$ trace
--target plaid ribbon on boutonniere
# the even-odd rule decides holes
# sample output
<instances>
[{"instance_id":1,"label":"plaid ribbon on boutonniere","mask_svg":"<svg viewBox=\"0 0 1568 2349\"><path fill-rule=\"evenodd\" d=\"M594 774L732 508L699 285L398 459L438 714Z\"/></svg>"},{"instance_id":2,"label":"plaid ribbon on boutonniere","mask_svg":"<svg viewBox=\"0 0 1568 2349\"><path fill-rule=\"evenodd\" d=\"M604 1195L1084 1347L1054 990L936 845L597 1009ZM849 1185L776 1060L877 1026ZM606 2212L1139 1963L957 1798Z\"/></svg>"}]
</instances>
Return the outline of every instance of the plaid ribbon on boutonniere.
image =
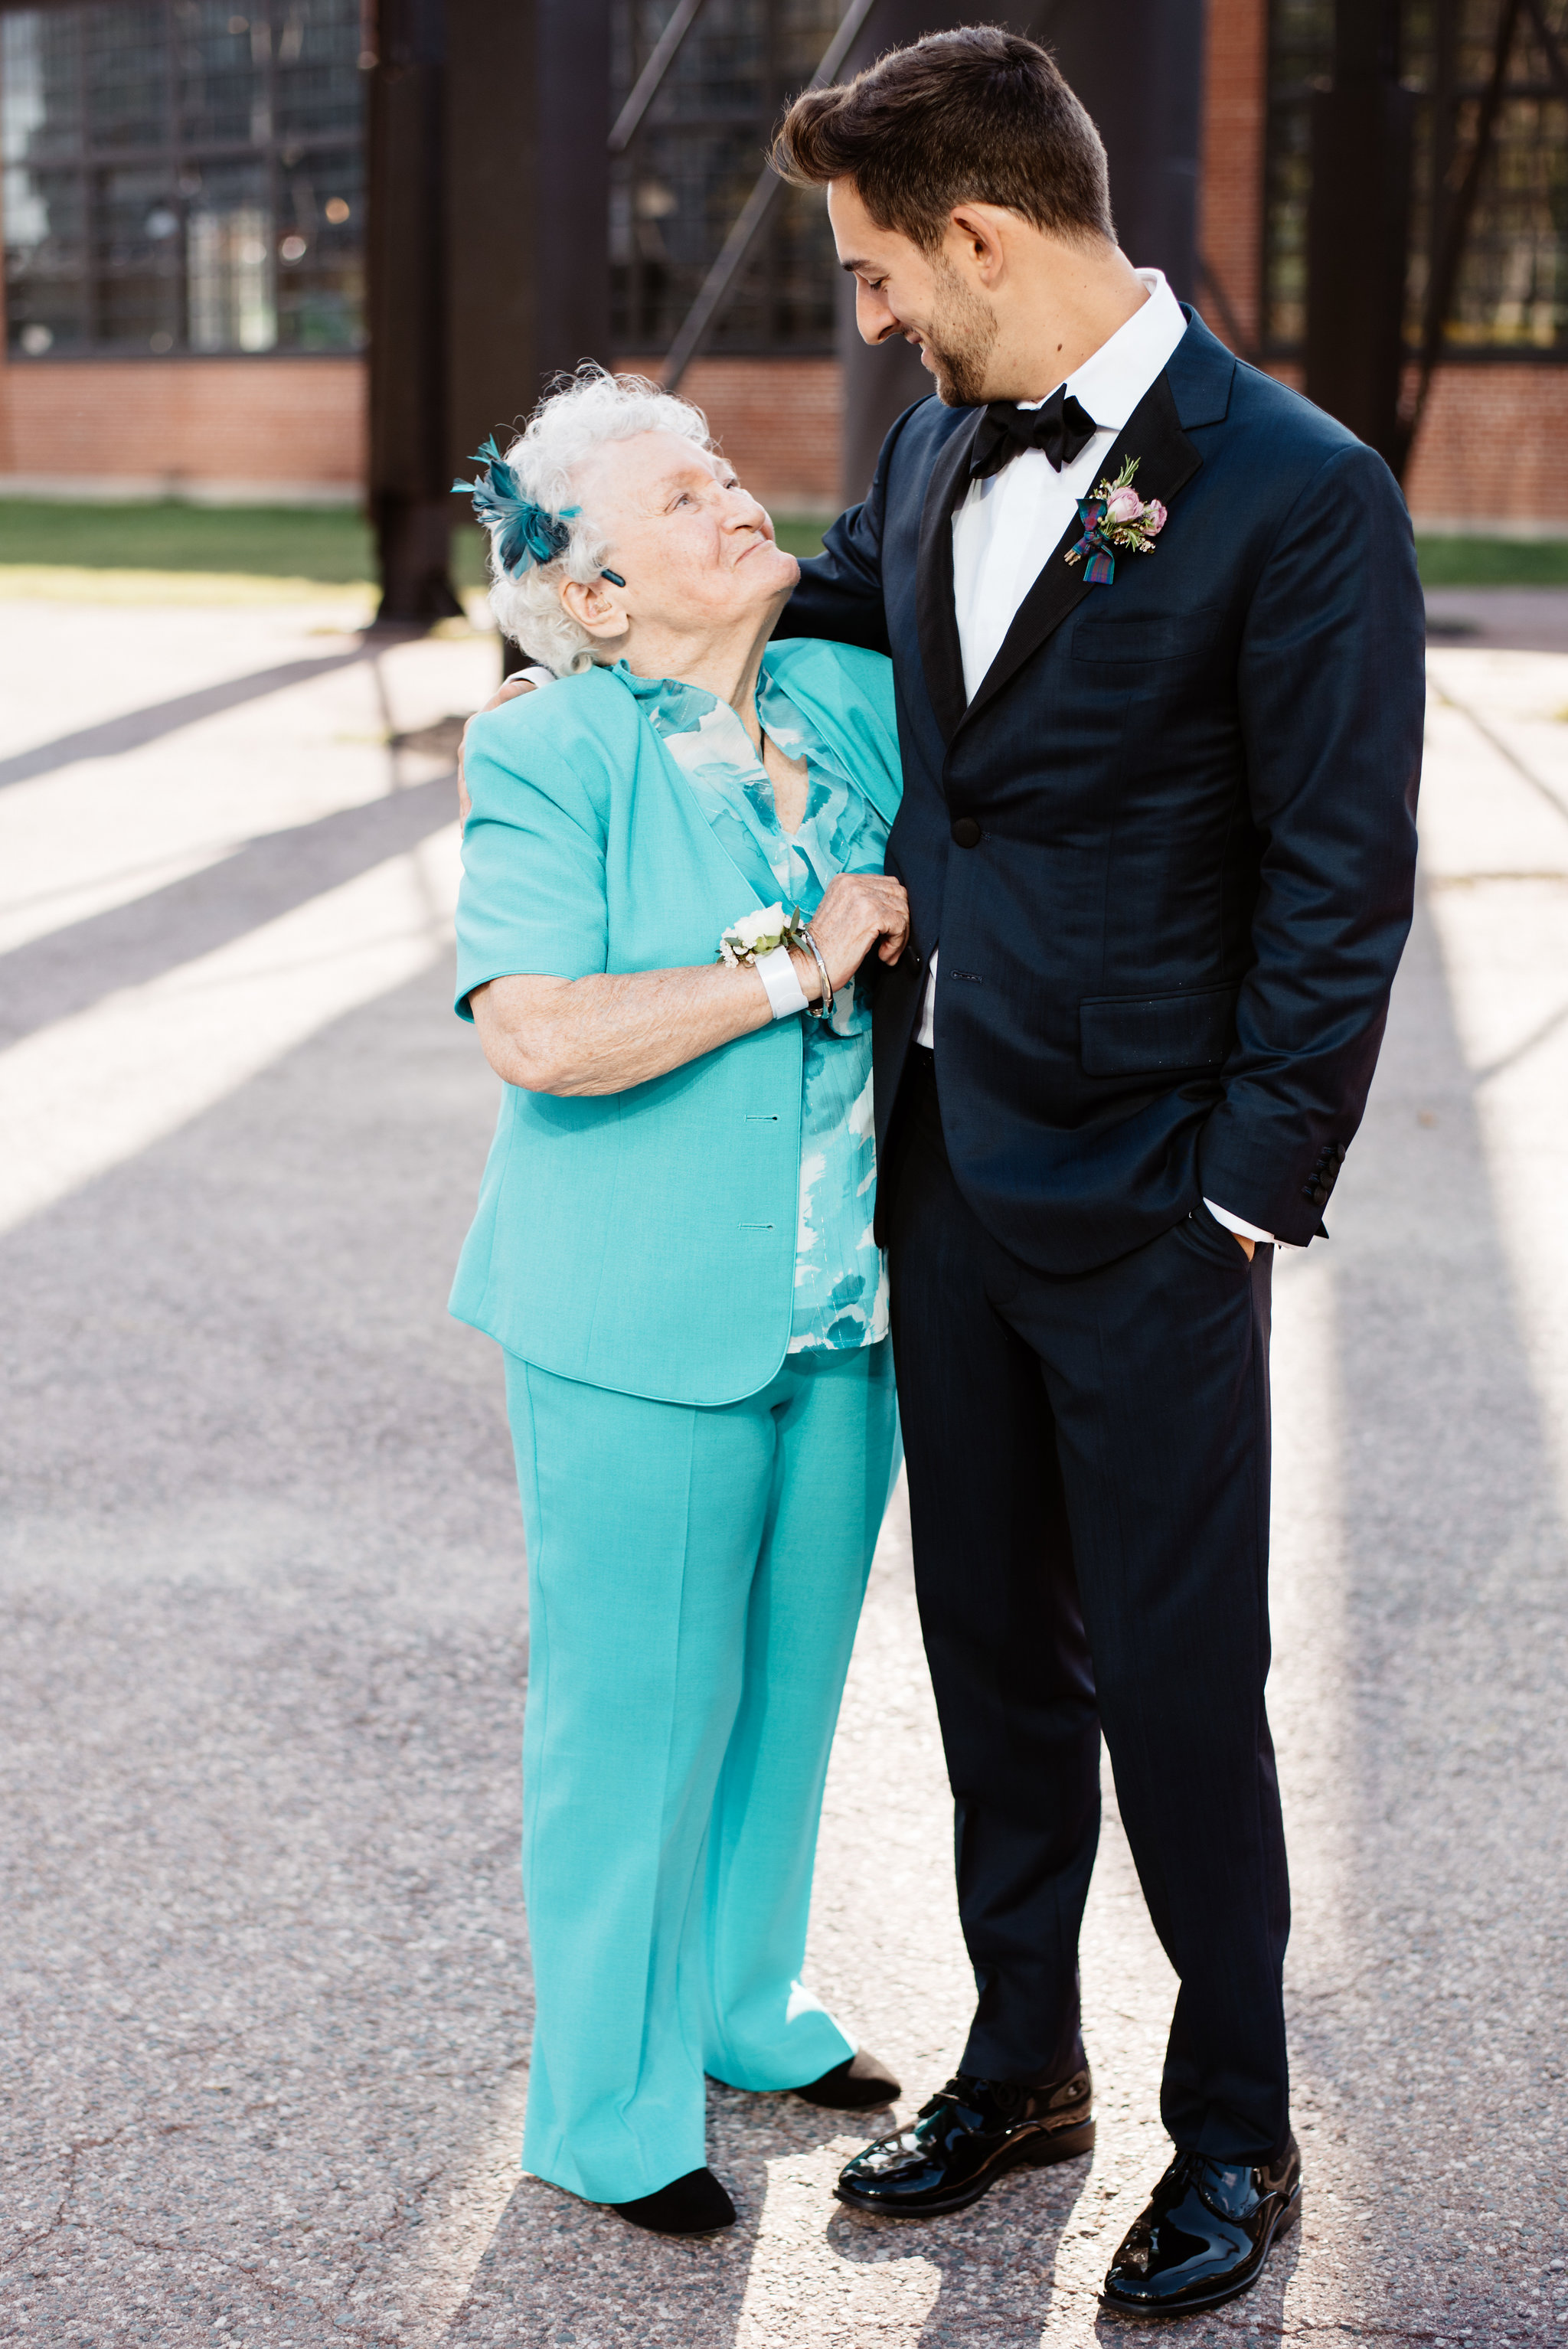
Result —
<instances>
[{"instance_id":1,"label":"plaid ribbon on boutonniere","mask_svg":"<svg viewBox=\"0 0 1568 2349\"><path fill-rule=\"evenodd\" d=\"M1078 512L1084 535L1065 554L1068 565L1088 558L1087 584L1112 585L1117 554L1152 554L1154 541L1167 522L1167 508L1157 499L1145 502L1130 485L1141 460L1129 457L1114 482L1102 480L1091 497L1078 501Z\"/></svg>"}]
</instances>

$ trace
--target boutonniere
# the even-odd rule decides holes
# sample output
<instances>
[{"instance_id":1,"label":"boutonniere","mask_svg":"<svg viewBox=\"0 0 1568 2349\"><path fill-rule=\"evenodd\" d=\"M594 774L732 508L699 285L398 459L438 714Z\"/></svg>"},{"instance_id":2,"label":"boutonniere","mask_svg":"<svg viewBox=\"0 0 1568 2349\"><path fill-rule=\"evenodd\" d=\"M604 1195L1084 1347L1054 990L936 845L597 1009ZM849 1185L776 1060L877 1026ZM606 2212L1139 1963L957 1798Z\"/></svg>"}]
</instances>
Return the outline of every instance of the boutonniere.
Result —
<instances>
[{"instance_id":1,"label":"boutonniere","mask_svg":"<svg viewBox=\"0 0 1568 2349\"><path fill-rule=\"evenodd\" d=\"M1129 457L1114 482L1102 480L1091 497L1078 501L1078 515L1084 526L1084 535L1065 555L1069 565L1088 557L1087 582L1092 585L1112 584L1117 554L1154 552L1153 543L1167 521L1167 508L1157 499L1145 502L1130 485L1140 460Z\"/></svg>"}]
</instances>

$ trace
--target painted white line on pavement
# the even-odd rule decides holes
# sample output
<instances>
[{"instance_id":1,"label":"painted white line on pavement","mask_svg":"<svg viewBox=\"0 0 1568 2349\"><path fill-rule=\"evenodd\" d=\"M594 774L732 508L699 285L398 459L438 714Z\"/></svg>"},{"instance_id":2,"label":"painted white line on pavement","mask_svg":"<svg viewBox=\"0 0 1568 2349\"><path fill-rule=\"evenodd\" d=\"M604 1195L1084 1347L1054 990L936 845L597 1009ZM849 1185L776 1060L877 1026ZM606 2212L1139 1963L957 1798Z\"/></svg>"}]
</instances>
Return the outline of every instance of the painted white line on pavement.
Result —
<instances>
[{"instance_id":1,"label":"painted white line on pavement","mask_svg":"<svg viewBox=\"0 0 1568 2349\"><path fill-rule=\"evenodd\" d=\"M9 1230L173 1133L339 1017L384 995L431 967L448 949L458 867L458 827L453 823L421 843L215 950L36 1032L0 1055L0 1231Z\"/></svg>"}]
</instances>

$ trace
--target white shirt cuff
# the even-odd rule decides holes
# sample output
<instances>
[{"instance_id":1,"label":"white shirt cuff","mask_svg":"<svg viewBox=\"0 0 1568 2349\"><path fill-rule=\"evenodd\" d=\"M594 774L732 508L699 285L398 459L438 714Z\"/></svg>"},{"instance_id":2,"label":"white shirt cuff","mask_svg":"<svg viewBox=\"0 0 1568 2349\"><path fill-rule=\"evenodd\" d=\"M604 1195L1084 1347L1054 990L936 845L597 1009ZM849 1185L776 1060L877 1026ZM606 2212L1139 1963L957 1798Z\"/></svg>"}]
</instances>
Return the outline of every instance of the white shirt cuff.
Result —
<instances>
[{"instance_id":1,"label":"white shirt cuff","mask_svg":"<svg viewBox=\"0 0 1568 2349\"><path fill-rule=\"evenodd\" d=\"M781 945L755 959L753 967L764 983L775 1021L791 1017L808 1008L809 999L801 986L789 948Z\"/></svg>"},{"instance_id":2,"label":"white shirt cuff","mask_svg":"<svg viewBox=\"0 0 1568 2349\"><path fill-rule=\"evenodd\" d=\"M1259 1244L1275 1245L1274 1235L1243 1219L1205 1197L1203 1203L1210 1213L1221 1225L1233 1233Z\"/></svg>"},{"instance_id":3,"label":"white shirt cuff","mask_svg":"<svg viewBox=\"0 0 1568 2349\"><path fill-rule=\"evenodd\" d=\"M934 1014L936 982L939 955L934 949L928 967L915 1041L925 1050L934 1050Z\"/></svg>"},{"instance_id":4,"label":"white shirt cuff","mask_svg":"<svg viewBox=\"0 0 1568 2349\"><path fill-rule=\"evenodd\" d=\"M520 682L531 684L537 688L552 685L557 681L553 672L542 665L531 664L511 673L503 681L509 685Z\"/></svg>"}]
</instances>

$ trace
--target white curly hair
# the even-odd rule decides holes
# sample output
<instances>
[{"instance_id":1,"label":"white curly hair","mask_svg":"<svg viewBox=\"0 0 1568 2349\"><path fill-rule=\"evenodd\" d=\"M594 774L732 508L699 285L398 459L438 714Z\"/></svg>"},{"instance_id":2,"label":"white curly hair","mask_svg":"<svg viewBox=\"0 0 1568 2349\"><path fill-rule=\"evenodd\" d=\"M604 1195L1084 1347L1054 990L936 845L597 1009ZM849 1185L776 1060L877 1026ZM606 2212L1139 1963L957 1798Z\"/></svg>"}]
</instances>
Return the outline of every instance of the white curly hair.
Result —
<instances>
[{"instance_id":1,"label":"white curly hair","mask_svg":"<svg viewBox=\"0 0 1568 2349\"><path fill-rule=\"evenodd\" d=\"M707 422L698 409L640 376L614 375L590 362L559 381L533 412L521 434L504 450L505 461L515 470L522 494L557 517L578 502L572 477L595 448L654 430L672 432L707 451L714 447ZM587 585L597 579L610 558L610 543L586 511L565 520L570 540L562 555L511 577L500 565L491 531L490 605L503 634L560 678L578 672L614 655L596 652L594 640L566 611L559 589L568 578Z\"/></svg>"}]
</instances>

